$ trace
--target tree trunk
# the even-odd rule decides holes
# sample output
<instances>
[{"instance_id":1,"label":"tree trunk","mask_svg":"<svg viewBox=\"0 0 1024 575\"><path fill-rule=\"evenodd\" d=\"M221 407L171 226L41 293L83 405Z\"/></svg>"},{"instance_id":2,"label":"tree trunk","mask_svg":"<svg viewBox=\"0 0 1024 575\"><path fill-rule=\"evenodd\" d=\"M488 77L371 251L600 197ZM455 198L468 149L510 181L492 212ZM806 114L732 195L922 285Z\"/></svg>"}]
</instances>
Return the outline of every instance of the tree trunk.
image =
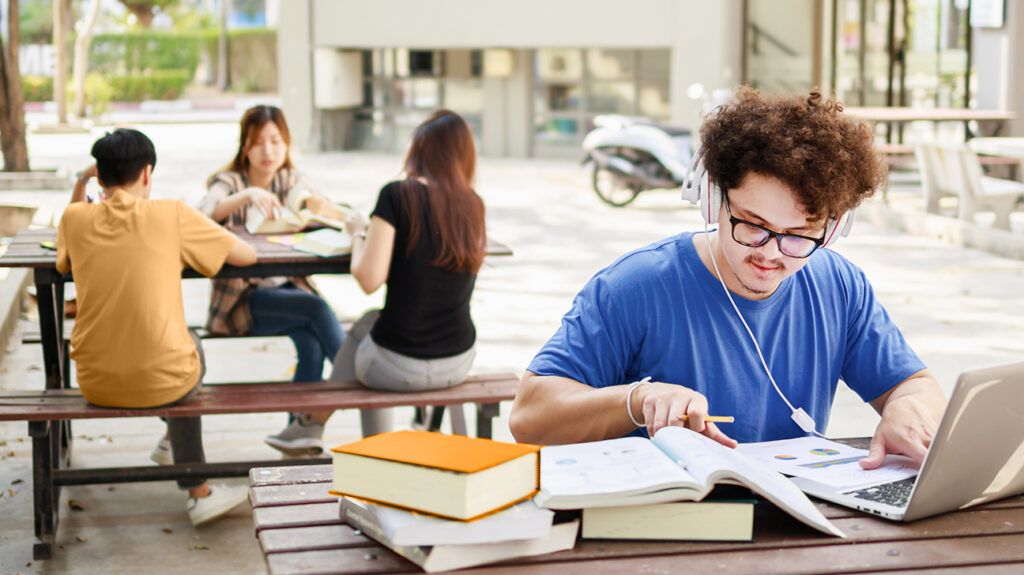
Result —
<instances>
[{"instance_id":1,"label":"tree trunk","mask_svg":"<svg viewBox=\"0 0 1024 575\"><path fill-rule=\"evenodd\" d=\"M19 32L18 0L9 0L8 44L5 51L2 37L0 37L0 146L3 154L5 171L29 171L29 167L24 116L24 104L18 55L20 43Z\"/></svg>"},{"instance_id":2,"label":"tree trunk","mask_svg":"<svg viewBox=\"0 0 1024 575\"><path fill-rule=\"evenodd\" d=\"M55 52L55 64L53 86L53 96L57 109L57 122L61 125L67 124L67 89L66 85L67 73L66 29L65 22L66 13L65 6L66 0L53 0L53 41Z\"/></svg>"},{"instance_id":3,"label":"tree trunk","mask_svg":"<svg viewBox=\"0 0 1024 575\"><path fill-rule=\"evenodd\" d=\"M229 82L228 30L228 20L231 0L220 0L220 32L218 42L218 68L217 85L219 90L223 92L227 90Z\"/></svg>"},{"instance_id":4,"label":"tree trunk","mask_svg":"<svg viewBox=\"0 0 1024 575\"><path fill-rule=\"evenodd\" d=\"M150 29L154 17L153 6L149 5L143 5L134 4L126 6L129 10L136 18L138 25L143 29Z\"/></svg>"},{"instance_id":5,"label":"tree trunk","mask_svg":"<svg viewBox=\"0 0 1024 575\"><path fill-rule=\"evenodd\" d=\"M73 107L75 116L79 118L86 118L85 82L87 71L89 50L93 34L93 30L100 11L101 0L93 0L84 18L75 43L73 70L74 93L75 97Z\"/></svg>"}]
</instances>

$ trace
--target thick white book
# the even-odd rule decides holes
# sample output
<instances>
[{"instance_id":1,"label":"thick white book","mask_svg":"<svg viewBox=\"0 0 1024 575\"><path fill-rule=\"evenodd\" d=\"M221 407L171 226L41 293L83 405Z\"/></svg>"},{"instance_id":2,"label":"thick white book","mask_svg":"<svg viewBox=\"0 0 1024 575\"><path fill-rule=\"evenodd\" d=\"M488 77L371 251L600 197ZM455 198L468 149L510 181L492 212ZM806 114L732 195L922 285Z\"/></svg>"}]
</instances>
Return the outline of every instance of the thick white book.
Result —
<instances>
[{"instance_id":1,"label":"thick white book","mask_svg":"<svg viewBox=\"0 0 1024 575\"><path fill-rule=\"evenodd\" d=\"M441 572L477 566L520 557L533 556L572 549L576 541L579 525L579 520L553 525L547 537L533 539L474 544L419 546L396 545L388 539L383 530L361 501L345 498L342 503L346 521L367 536L421 567L426 572Z\"/></svg>"},{"instance_id":2,"label":"thick white book","mask_svg":"<svg viewBox=\"0 0 1024 575\"><path fill-rule=\"evenodd\" d=\"M541 452L541 488L534 500L539 506L554 509L577 509L658 503L687 500L700 501L719 483L742 485L764 497L802 522L825 533L845 537L841 531L825 518L803 492L784 476L737 451L728 448L700 434L681 427L667 427L658 431L653 439L630 437L594 442L542 447Z\"/></svg>"},{"instance_id":3,"label":"thick white book","mask_svg":"<svg viewBox=\"0 0 1024 575\"><path fill-rule=\"evenodd\" d=\"M346 504L351 498L343 497L341 501L342 515L347 505L358 505L370 514L388 539L396 545L409 546L460 545L545 538L549 536L555 512L537 507L532 501L523 502L505 510L470 522L456 521L359 500Z\"/></svg>"}]
</instances>

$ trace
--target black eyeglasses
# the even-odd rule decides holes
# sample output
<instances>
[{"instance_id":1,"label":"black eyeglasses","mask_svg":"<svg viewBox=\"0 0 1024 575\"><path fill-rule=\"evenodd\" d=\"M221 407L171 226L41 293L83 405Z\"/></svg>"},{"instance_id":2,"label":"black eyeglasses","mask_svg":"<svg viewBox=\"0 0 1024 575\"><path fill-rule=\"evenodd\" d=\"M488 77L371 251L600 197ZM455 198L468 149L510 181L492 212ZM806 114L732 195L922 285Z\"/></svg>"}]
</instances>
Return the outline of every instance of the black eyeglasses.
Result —
<instances>
[{"instance_id":1,"label":"black eyeglasses","mask_svg":"<svg viewBox=\"0 0 1024 575\"><path fill-rule=\"evenodd\" d=\"M795 258L807 258L819 247L824 243L824 235L820 238L815 238L792 234L779 233L754 223L732 216L730 205L726 200L726 208L729 215L729 220L732 227L732 236L735 241L745 246L752 247L761 247L775 237L780 252L787 256Z\"/></svg>"}]
</instances>

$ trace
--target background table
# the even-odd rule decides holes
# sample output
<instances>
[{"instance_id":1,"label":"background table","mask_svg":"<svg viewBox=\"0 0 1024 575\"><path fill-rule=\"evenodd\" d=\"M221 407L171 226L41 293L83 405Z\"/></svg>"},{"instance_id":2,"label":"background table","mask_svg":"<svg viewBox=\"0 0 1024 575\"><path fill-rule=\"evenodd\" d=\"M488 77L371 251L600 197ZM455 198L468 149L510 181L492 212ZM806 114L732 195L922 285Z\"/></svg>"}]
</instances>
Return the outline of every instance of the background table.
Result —
<instances>
[{"instance_id":1,"label":"background table","mask_svg":"<svg viewBox=\"0 0 1024 575\"><path fill-rule=\"evenodd\" d=\"M767 502L759 502L756 509L755 540L749 543L612 541L580 540L573 550L457 572L478 574L589 575L639 573L685 573L770 574L879 572L952 574L1024 574L1024 495L969 509L909 523L890 522L832 504L818 503L822 512L849 536L846 540L827 536L801 524ZM332 472L329 466L257 468L250 471L250 498L258 540L271 575L346 574L376 574L420 571L418 567L362 535L341 520L337 498L327 493ZM864 445L865 439L847 442Z\"/></svg>"}]
</instances>

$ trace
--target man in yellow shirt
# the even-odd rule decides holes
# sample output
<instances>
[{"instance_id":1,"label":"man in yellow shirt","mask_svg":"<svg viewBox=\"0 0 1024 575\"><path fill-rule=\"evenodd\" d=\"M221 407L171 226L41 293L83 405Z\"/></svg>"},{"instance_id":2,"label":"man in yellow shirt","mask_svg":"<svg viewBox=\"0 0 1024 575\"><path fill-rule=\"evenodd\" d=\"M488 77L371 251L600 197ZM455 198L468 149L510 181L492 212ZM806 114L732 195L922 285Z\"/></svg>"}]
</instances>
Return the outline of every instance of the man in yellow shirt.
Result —
<instances>
[{"instance_id":1,"label":"man in yellow shirt","mask_svg":"<svg viewBox=\"0 0 1024 575\"><path fill-rule=\"evenodd\" d=\"M97 163L79 175L70 203L60 222L57 240L57 271L73 273L79 310L71 339L71 357L76 361L77 381L85 399L101 407L149 408L176 403L198 390L205 368L198 338L186 328L181 291L181 274L186 265L206 276L214 276L225 263L238 266L252 265L257 259L253 248L181 201L149 199L156 156L152 142L139 131L121 128L95 142L91 152ZM203 524L226 513L246 499L245 487L211 486L203 479L179 480L178 485L189 492L187 507L193 525ZM167 419L168 434L176 463L204 462L200 417ZM96 175L106 198L98 203L85 202L85 183Z\"/></svg>"}]
</instances>

